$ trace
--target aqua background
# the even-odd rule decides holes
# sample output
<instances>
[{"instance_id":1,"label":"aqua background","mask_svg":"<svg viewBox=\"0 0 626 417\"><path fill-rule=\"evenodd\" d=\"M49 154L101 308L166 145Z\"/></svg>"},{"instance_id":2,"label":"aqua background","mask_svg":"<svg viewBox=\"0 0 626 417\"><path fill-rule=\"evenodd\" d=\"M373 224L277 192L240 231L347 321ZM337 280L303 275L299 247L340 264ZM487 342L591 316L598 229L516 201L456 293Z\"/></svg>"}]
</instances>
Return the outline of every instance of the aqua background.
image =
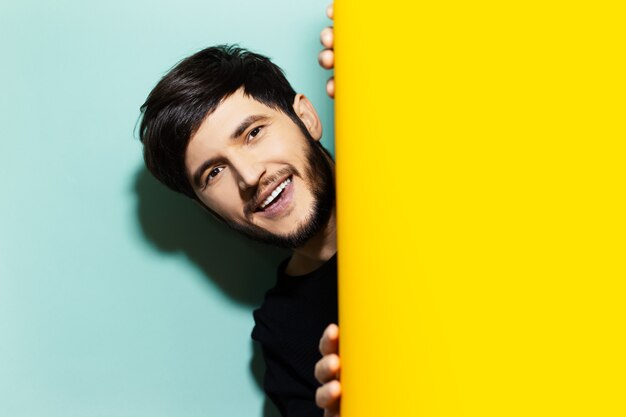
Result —
<instances>
[{"instance_id":1,"label":"aqua background","mask_svg":"<svg viewBox=\"0 0 626 417\"><path fill-rule=\"evenodd\" d=\"M326 128L324 143L332 149L332 102L323 94L327 72L317 67L318 32L329 23L323 13L328 0L272 1L153 1L3 0L0 4L0 337L0 416L14 417L241 416L275 416L275 410L265 402L259 383L264 366L249 337L253 324L251 312L261 301L264 292L273 282L275 265L287 254L232 235L193 204L158 185L144 170L135 127L143 100L160 77L181 58L214 43L237 43L270 56L283 68L294 87L314 101Z\"/></svg>"}]
</instances>

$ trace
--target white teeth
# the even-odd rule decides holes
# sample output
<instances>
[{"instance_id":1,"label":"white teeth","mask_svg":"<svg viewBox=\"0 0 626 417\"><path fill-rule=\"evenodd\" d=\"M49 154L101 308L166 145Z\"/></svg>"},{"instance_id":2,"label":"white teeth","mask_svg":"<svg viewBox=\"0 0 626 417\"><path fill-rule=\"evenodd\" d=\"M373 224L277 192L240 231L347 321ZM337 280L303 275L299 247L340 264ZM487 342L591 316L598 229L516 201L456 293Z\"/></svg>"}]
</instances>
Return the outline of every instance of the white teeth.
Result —
<instances>
[{"instance_id":1,"label":"white teeth","mask_svg":"<svg viewBox=\"0 0 626 417\"><path fill-rule=\"evenodd\" d=\"M273 201L284 189L291 181L290 177L284 181L278 186L276 188L263 202L260 206L261 209L265 208L265 207Z\"/></svg>"}]
</instances>

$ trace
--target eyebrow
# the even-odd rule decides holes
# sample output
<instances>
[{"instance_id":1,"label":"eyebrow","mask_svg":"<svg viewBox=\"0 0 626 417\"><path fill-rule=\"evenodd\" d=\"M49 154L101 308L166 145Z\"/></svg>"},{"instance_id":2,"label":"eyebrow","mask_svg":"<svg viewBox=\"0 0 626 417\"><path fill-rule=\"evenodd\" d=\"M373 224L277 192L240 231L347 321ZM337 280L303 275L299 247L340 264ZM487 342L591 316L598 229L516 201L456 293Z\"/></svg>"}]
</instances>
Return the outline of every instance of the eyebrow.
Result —
<instances>
[{"instance_id":1,"label":"eyebrow","mask_svg":"<svg viewBox=\"0 0 626 417\"><path fill-rule=\"evenodd\" d=\"M234 140L237 139L254 123L269 118L265 115L257 114L255 115L251 115L245 118L236 128L230 135L230 139ZM199 187L201 186L201 179L204 172L217 161L215 160L217 159L211 158L202 163L196 170L193 175L193 181L196 186Z\"/></svg>"},{"instance_id":2,"label":"eyebrow","mask_svg":"<svg viewBox=\"0 0 626 417\"><path fill-rule=\"evenodd\" d=\"M264 115L250 115L240 123L238 127L235 129L231 135L231 139L236 139L243 134L248 127L254 123L260 120L266 119L268 117Z\"/></svg>"}]
</instances>

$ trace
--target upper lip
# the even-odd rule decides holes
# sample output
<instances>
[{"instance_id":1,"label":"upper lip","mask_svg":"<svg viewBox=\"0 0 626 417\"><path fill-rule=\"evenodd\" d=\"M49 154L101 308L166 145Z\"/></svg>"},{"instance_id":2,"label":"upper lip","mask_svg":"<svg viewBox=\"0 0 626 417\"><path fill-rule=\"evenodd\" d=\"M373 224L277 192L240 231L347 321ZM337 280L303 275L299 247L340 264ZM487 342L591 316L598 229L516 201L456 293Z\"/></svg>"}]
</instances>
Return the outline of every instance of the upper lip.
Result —
<instances>
[{"instance_id":1,"label":"upper lip","mask_svg":"<svg viewBox=\"0 0 626 417\"><path fill-rule=\"evenodd\" d=\"M274 190L282 183L292 175L290 174L286 174L270 184L265 189L259 196L255 201L254 206L253 204L254 210L252 211L258 211L261 205Z\"/></svg>"}]
</instances>

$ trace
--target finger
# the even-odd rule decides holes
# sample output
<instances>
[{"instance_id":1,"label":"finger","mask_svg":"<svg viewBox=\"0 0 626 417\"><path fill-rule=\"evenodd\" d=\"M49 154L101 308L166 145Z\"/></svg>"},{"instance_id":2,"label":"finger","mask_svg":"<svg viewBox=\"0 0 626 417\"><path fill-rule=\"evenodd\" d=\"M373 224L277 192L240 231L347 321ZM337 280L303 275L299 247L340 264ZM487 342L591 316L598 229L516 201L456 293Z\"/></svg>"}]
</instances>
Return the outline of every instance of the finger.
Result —
<instances>
[{"instance_id":1,"label":"finger","mask_svg":"<svg viewBox=\"0 0 626 417\"><path fill-rule=\"evenodd\" d=\"M328 382L334 379L338 379L340 367L340 360L338 355L334 354L330 354L325 356L316 363L314 373L315 377L319 382L323 384Z\"/></svg>"},{"instance_id":2,"label":"finger","mask_svg":"<svg viewBox=\"0 0 626 417\"><path fill-rule=\"evenodd\" d=\"M323 68L328 69L332 69L334 66L334 53L332 50L328 49L324 49L319 53L318 58L319 63Z\"/></svg>"},{"instance_id":3,"label":"finger","mask_svg":"<svg viewBox=\"0 0 626 417\"><path fill-rule=\"evenodd\" d=\"M330 98L334 98L335 92L335 88L334 77L331 77L327 82L326 87L326 91L328 95Z\"/></svg>"},{"instance_id":4,"label":"finger","mask_svg":"<svg viewBox=\"0 0 626 417\"><path fill-rule=\"evenodd\" d=\"M318 407L326 409L330 411L338 412L339 408L339 401L341 394L341 384L337 381L332 381L325 384L318 388L316 392L316 403Z\"/></svg>"},{"instance_id":5,"label":"finger","mask_svg":"<svg viewBox=\"0 0 626 417\"><path fill-rule=\"evenodd\" d=\"M324 417L340 417L339 411L335 411L325 410L324 413Z\"/></svg>"},{"instance_id":6,"label":"finger","mask_svg":"<svg viewBox=\"0 0 626 417\"><path fill-rule=\"evenodd\" d=\"M319 347L320 353L324 356L332 353L337 354L339 345L339 327L335 324L330 324L325 330L320 341Z\"/></svg>"},{"instance_id":7,"label":"finger","mask_svg":"<svg viewBox=\"0 0 626 417\"><path fill-rule=\"evenodd\" d=\"M331 4L327 6L326 13L327 17L332 20L334 17L334 3L331 3Z\"/></svg>"},{"instance_id":8,"label":"finger","mask_svg":"<svg viewBox=\"0 0 626 417\"><path fill-rule=\"evenodd\" d=\"M332 49L334 44L334 29L331 27L325 27L320 33L320 41L321 43L325 48Z\"/></svg>"}]
</instances>

